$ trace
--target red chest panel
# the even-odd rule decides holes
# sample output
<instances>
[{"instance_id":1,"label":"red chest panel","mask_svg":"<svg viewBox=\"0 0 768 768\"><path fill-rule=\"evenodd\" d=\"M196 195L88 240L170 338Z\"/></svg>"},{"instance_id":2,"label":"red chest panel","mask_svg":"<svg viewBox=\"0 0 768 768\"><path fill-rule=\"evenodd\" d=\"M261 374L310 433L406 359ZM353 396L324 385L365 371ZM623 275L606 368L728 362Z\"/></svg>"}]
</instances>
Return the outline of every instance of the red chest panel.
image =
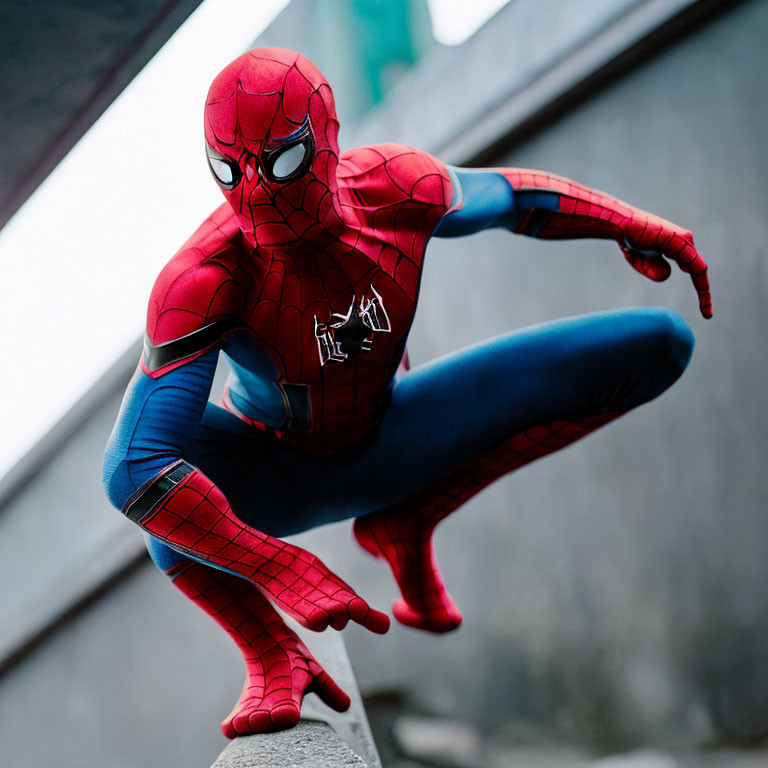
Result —
<instances>
[{"instance_id":1,"label":"red chest panel","mask_svg":"<svg viewBox=\"0 0 768 768\"><path fill-rule=\"evenodd\" d=\"M244 322L276 365L282 382L309 385L312 428L308 432L284 434L288 441L319 450L327 439L334 450L355 442L375 423L386 394L386 388L401 358L416 307L419 270L407 272L417 281L403 286L368 256L359 251L340 246L344 254L323 254L315 260L311 271L298 269L292 259L272 253L267 268L253 280L260 286L253 291ZM375 330L361 324L360 311L377 296L388 329ZM346 315L353 321L357 320L370 347L345 344L341 317ZM327 354L330 343L343 352L335 360ZM317 329L330 326L335 315L338 328L323 333Z\"/></svg>"},{"instance_id":2,"label":"red chest panel","mask_svg":"<svg viewBox=\"0 0 768 768\"><path fill-rule=\"evenodd\" d=\"M450 204L452 191L447 170L429 155L395 145L362 149L342 156L335 220L311 242L303 241L295 248L248 248L227 205L217 210L160 275L150 302L147 331L150 350L175 349L186 339L187 349L178 355L165 355L156 366L145 364L145 371L156 377L212 347L228 332L245 328L273 362L281 384L307 384L311 411L311 428L299 432L285 431L283 439L312 452L336 452L354 444L375 424L385 407L388 384L401 358L416 308L424 250L434 228Z\"/></svg>"}]
</instances>

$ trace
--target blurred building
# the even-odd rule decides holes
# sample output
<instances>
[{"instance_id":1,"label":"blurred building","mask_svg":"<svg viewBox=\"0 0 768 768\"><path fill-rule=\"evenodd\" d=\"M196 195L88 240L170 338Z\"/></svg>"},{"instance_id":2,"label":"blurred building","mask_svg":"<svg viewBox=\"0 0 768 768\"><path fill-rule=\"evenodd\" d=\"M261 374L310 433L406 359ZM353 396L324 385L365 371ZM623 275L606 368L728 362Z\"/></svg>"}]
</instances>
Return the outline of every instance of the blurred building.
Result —
<instances>
[{"instance_id":1,"label":"blurred building","mask_svg":"<svg viewBox=\"0 0 768 768\"><path fill-rule=\"evenodd\" d=\"M676 272L663 286L644 281L628 268L615 245L594 241L544 243L495 231L430 245L420 307L409 345L414 365L487 336L557 317L634 305L665 304L685 315L698 341L689 371L667 394L599 433L496 484L443 524L435 540L446 583L466 616L462 629L443 638L395 627L382 639L351 628L344 634L387 766L407 757L430 764L471 765L459 751L450 764L410 735L409 724L453 723L452 733L468 733L475 764L501 768L517 745L567 745L587 756L651 745L683 753L709 745L751 746L768 739L768 474L768 411L762 399L768 373L765 244L768 240L768 160L762 146L768 126L768 89L765 83L768 2L707 0L513 0L463 44L450 48L431 41L425 3L294 0L256 42L302 49L326 73L339 96L342 146L393 140L421 147L454 164L544 168L609 192L690 228L709 265L716 318L702 321L688 277ZM73 766L208 765L225 743L217 728L242 684L239 654L218 626L172 590L144 557L140 534L104 500L100 486L101 453L138 353L138 344L0 485L0 765ZM355 549L345 523L297 537L380 609L395 597L394 585L383 567Z\"/></svg>"}]
</instances>

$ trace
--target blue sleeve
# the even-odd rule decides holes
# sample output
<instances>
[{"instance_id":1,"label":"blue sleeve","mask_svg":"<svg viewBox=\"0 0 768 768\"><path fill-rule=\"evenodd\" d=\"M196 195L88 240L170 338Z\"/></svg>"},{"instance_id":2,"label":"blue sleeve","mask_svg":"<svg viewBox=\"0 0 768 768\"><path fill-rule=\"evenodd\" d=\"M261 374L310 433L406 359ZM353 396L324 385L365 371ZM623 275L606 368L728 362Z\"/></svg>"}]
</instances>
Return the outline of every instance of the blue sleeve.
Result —
<instances>
[{"instance_id":1,"label":"blue sleeve","mask_svg":"<svg viewBox=\"0 0 768 768\"><path fill-rule=\"evenodd\" d=\"M454 189L454 198L450 209L442 218L433 235L439 237L453 237L472 234L485 229L501 227L513 230L520 224L523 214L532 210L551 212L559 208L559 195L542 191L533 194L528 191L515 192L508 180L498 171L479 169L465 169L448 166ZM526 230L524 234L536 234Z\"/></svg>"},{"instance_id":2,"label":"blue sleeve","mask_svg":"<svg viewBox=\"0 0 768 768\"><path fill-rule=\"evenodd\" d=\"M108 498L119 510L138 488L180 457L198 427L207 403L218 357L218 350L212 351L155 379L148 375L139 367L128 385L117 420L107 445L103 468L103 482Z\"/></svg>"}]
</instances>

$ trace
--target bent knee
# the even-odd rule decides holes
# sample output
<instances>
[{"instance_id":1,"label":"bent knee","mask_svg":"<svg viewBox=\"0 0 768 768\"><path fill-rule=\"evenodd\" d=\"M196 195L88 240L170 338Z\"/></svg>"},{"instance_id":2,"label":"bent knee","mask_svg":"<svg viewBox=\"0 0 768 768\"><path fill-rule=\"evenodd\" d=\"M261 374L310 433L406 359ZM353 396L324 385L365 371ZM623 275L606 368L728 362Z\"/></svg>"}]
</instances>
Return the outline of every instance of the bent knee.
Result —
<instances>
[{"instance_id":1,"label":"bent knee","mask_svg":"<svg viewBox=\"0 0 768 768\"><path fill-rule=\"evenodd\" d=\"M631 369L635 371L633 384L625 394L623 406L631 408L654 399L674 384L684 371L690 361L694 344L693 334L684 319L674 311L660 307L641 310L642 324L636 327L634 341L628 349L632 356Z\"/></svg>"},{"instance_id":2,"label":"bent knee","mask_svg":"<svg viewBox=\"0 0 768 768\"><path fill-rule=\"evenodd\" d=\"M685 370L691 358L694 345L694 336L686 321L675 311L659 307L648 309L648 335L653 347L653 353L656 359L656 364L660 370L667 372L671 379L670 383L678 378Z\"/></svg>"}]
</instances>

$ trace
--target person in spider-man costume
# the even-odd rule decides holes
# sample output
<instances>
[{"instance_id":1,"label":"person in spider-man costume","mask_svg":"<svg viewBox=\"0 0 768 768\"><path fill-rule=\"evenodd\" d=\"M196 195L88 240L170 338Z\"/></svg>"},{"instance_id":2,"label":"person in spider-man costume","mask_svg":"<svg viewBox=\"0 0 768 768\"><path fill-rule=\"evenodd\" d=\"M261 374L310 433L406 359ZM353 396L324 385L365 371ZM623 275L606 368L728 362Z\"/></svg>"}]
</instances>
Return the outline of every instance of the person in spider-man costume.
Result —
<instances>
[{"instance_id":1,"label":"person in spider-man costume","mask_svg":"<svg viewBox=\"0 0 768 768\"><path fill-rule=\"evenodd\" d=\"M615 240L631 266L655 281L667 278L671 260L692 277L703 316L712 316L706 269L688 231L599 192L547 173L502 168L475 170L447 167L428 153L393 143L339 152L333 95L327 81L307 59L294 52L268 47L246 53L224 69L210 87L205 108L205 138L209 167L226 198L163 269L150 296L144 350L108 445L103 473L109 499L145 531L151 556L178 588L220 623L243 651L247 674L242 696L222 726L227 737L296 724L304 694L312 690L334 709L344 710L350 702L272 607L277 606L311 629L343 628L350 619L377 633L388 630L389 617L373 609L315 556L278 538L343 518L355 518L354 535L364 549L389 564L403 596L392 605L395 619L409 626L438 633L454 629L462 620L440 577L431 542L437 523L494 479L570 443L661 393L681 375L691 355L693 336L680 316L663 308L634 309L568 319L503 335L407 372L405 346L417 303L424 252L430 237L460 237L492 226L539 238L597 237ZM207 401L215 369L222 353L232 368L221 408Z\"/></svg>"}]
</instances>

